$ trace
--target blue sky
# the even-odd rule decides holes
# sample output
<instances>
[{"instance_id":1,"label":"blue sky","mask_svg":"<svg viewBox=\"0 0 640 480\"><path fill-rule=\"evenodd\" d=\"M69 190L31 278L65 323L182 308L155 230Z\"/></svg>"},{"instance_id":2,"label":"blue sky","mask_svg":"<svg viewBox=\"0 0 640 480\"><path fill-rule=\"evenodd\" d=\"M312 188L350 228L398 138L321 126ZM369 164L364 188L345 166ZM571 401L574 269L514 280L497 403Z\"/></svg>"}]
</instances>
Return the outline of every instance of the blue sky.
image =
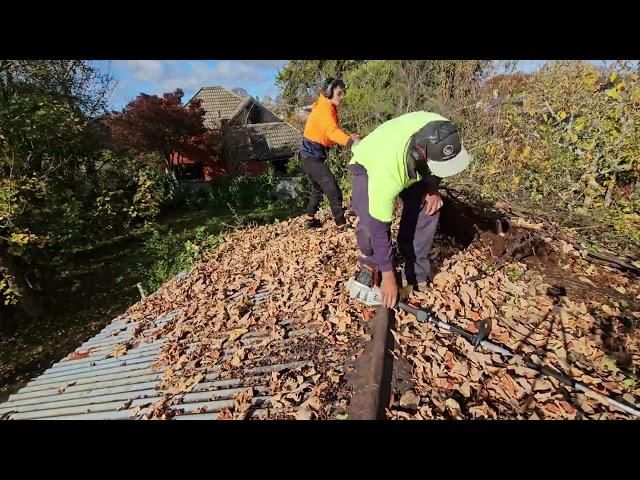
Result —
<instances>
[{"instance_id":1,"label":"blue sky","mask_svg":"<svg viewBox=\"0 0 640 480\"><path fill-rule=\"evenodd\" d=\"M265 95L275 96L276 92L274 81L278 68L286 62L278 60L130 60L113 60L109 61L96 61L92 62L100 68L113 74L117 81L117 85L111 97L111 108L120 110L140 92L159 95L181 88L184 92L183 102L187 101L203 86L222 86L227 88L242 87L251 95L261 98Z\"/></svg>"},{"instance_id":2,"label":"blue sky","mask_svg":"<svg viewBox=\"0 0 640 480\"><path fill-rule=\"evenodd\" d=\"M111 98L111 108L121 109L140 92L159 95L180 88L185 92L184 102L188 101L201 87L219 85L227 88L242 87L251 95L260 98L267 95L275 98L277 91L274 82L278 68L287 62L283 60L113 60L92 62L102 69L111 72L118 82ZM519 62L518 69L527 72L533 71L541 66L546 60L523 60Z\"/></svg>"}]
</instances>

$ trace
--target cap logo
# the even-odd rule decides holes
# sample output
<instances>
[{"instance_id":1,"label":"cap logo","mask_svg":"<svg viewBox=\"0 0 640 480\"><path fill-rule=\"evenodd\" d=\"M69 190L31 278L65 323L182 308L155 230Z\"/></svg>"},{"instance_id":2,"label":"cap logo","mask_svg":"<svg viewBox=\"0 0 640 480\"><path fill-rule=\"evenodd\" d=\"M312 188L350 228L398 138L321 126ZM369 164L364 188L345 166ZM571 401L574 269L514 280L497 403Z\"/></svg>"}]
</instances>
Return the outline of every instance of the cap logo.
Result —
<instances>
[{"instance_id":1,"label":"cap logo","mask_svg":"<svg viewBox=\"0 0 640 480\"><path fill-rule=\"evenodd\" d=\"M448 156L452 154L454 150L454 149L453 145L447 144L443 149L443 154L446 156Z\"/></svg>"}]
</instances>

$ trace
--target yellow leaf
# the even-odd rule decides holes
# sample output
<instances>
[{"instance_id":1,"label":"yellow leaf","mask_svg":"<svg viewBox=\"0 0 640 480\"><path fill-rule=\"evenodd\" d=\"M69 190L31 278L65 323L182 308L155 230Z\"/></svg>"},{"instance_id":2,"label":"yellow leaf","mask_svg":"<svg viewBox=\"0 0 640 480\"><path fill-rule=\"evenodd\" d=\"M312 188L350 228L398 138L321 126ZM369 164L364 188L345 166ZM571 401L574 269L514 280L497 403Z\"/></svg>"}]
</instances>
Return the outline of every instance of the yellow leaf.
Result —
<instances>
[{"instance_id":1,"label":"yellow leaf","mask_svg":"<svg viewBox=\"0 0 640 480\"><path fill-rule=\"evenodd\" d=\"M622 294L626 294L626 289L624 287L620 286L614 286L613 288L617 291Z\"/></svg>"},{"instance_id":2,"label":"yellow leaf","mask_svg":"<svg viewBox=\"0 0 640 480\"><path fill-rule=\"evenodd\" d=\"M315 414L312 410L305 406L298 409L295 414L295 419L298 420L311 420L314 418Z\"/></svg>"},{"instance_id":3,"label":"yellow leaf","mask_svg":"<svg viewBox=\"0 0 640 480\"><path fill-rule=\"evenodd\" d=\"M592 281L587 278L583 276L579 276L578 279L583 282L595 287L596 286Z\"/></svg>"},{"instance_id":4,"label":"yellow leaf","mask_svg":"<svg viewBox=\"0 0 640 480\"><path fill-rule=\"evenodd\" d=\"M229 333L228 341L232 342L243 335L248 332L248 329L244 328L239 328L237 329L231 330Z\"/></svg>"},{"instance_id":5,"label":"yellow leaf","mask_svg":"<svg viewBox=\"0 0 640 480\"><path fill-rule=\"evenodd\" d=\"M455 415L461 415L461 411L459 403L455 400L451 398L447 398L445 401L445 405L449 408L450 412Z\"/></svg>"},{"instance_id":6,"label":"yellow leaf","mask_svg":"<svg viewBox=\"0 0 640 480\"><path fill-rule=\"evenodd\" d=\"M607 96L611 97L612 98L617 98L619 97L619 93L617 89L614 87L615 88L608 89L606 92Z\"/></svg>"}]
</instances>

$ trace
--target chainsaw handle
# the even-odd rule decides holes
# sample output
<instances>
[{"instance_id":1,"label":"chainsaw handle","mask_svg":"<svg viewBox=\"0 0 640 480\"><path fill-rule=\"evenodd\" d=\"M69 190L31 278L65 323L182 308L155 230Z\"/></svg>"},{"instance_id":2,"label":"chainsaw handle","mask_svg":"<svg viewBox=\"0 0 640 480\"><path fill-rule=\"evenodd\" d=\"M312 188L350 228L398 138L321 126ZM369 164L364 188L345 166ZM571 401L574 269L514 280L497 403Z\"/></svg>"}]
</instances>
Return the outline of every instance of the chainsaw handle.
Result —
<instances>
[{"instance_id":1,"label":"chainsaw handle","mask_svg":"<svg viewBox=\"0 0 640 480\"><path fill-rule=\"evenodd\" d=\"M397 302L396 307L402 310L415 316L418 321L423 322L428 322L429 318L428 313L423 310L411 306L403 302Z\"/></svg>"},{"instance_id":2,"label":"chainsaw handle","mask_svg":"<svg viewBox=\"0 0 640 480\"><path fill-rule=\"evenodd\" d=\"M397 301L396 307L407 312L408 313L412 314L415 316L417 316L419 309L415 307L413 307L403 302L399 301L398 303Z\"/></svg>"},{"instance_id":3,"label":"chainsaw handle","mask_svg":"<svg viewBox=\"0 0 640 480\"><path fill-rule=\"evenodd\" d=\"M479 344L482 338L455 326L443 322L432 316L426 311L409 305L399 301L396 306L408 313L414 315L419 322L427 323L431 323L452 333L459 335L475 345Z\"/></svg>"}]
</instances>

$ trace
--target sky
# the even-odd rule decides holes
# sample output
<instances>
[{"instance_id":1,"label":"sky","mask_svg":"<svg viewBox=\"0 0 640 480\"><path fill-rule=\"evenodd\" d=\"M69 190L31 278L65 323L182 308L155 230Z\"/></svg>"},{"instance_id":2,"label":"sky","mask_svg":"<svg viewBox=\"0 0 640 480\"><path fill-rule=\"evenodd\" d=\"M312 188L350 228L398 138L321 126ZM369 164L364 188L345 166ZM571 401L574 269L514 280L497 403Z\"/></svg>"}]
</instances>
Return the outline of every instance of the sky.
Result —
<instances>
[{"instance_id":1,"label":"sky","mask_svg":"<svg viewBox=\"0 0 640 480\"><path fill-rule=\"evenodd\" d=\"M242 87L252 96L262 98L267 95L273 98L278 94L274 82L278 70L287 60L117 60L92 62L101 69L110 72L117 79L117 85L111 97L111 109L120 110L140 92L159 95L180 88L184 91L183 102L187 102L202 86L222 86L227 88ZM518 65L518 69L527 73L535 70L545 63L545 60L521 60Z\"/></svg>"},{"instance_id":2,"label":"sky","mask_svg":"<svg viewBox=\"0 0 640 480\"><path fill-rule=\"evenodd\" d=\"M278 68L287 62L279 60L116 60L106 61L102 60L91 62L102 70L110 72L118 82L111 96L111 109L120 110L139 93L162 95L164 93L180 88L184 91L183 103L187 101L203 86L222 86L230 89L236 87L244 88L252 96L261 98L266 95L275 97L277 91L274 83Z\"/></svg>"}]
</instances>

